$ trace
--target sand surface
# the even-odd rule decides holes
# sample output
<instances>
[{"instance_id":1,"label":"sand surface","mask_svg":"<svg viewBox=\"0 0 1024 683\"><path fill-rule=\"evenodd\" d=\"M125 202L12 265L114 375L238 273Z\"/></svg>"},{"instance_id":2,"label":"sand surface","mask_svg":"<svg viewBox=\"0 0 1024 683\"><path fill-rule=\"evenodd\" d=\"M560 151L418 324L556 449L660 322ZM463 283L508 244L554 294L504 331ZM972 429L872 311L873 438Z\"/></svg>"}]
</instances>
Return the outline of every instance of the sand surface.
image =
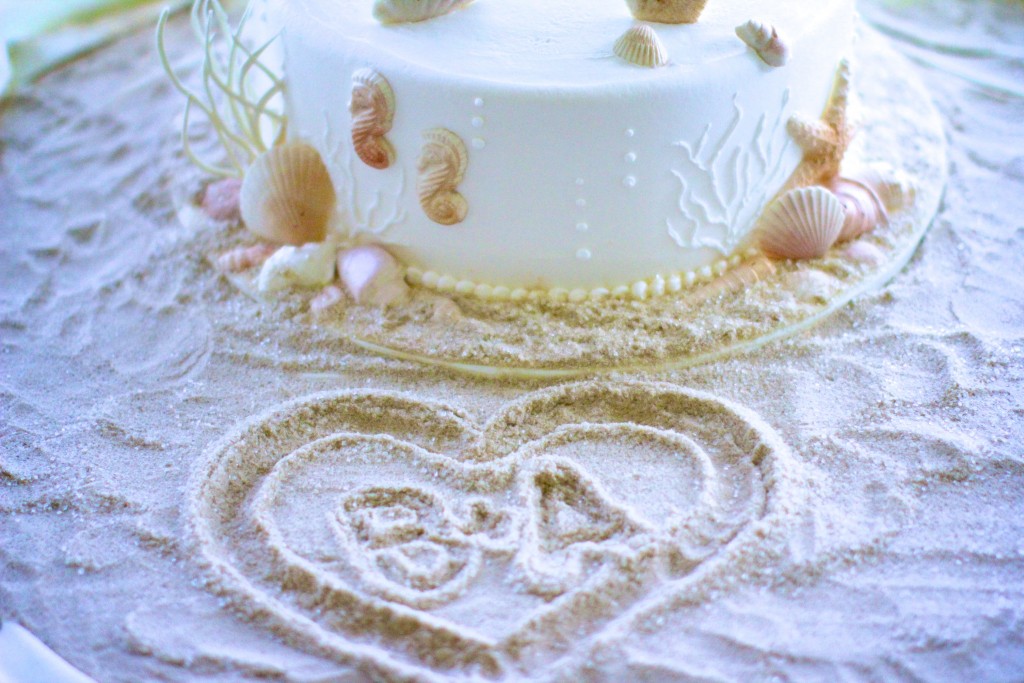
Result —
<instances>
[{"instance_id":1,"label":"sand surface","mask_svg":"<svg viewBox=\"0 0 1024 683\"><path fill-rule=\"evenodd\" d=\"M57 73L5 106L0 126L0 615L21 623L98 681L312 681L516 679L622 681L836 680L1015 681L1024 669L1024 52L1024 9L1019 2L863 3L861 12L911 58L942 114L950 145L951 175L940 216L907 268L883 290L858 300L810 331L744 356L674 372L620 374L585 383L493 382L381 358L342 343L325 348L214 274L203 251L209 240L176 220L172 192L192 170L174 158L178 101L155 64L150 34L139 34ZM179 21L177 63L194 66L196 56Z\"/></svg>"}]
</instances>

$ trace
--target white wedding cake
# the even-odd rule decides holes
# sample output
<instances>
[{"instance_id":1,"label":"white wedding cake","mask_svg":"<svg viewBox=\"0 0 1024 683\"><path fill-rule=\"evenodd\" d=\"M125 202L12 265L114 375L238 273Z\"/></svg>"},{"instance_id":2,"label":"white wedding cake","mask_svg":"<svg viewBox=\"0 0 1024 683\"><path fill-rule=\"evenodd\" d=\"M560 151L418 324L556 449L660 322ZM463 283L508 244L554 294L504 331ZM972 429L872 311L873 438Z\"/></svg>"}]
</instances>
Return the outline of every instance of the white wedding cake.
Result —
<instances>
[{"instance_id":1,"label":"white wedding cake","mask_svg":"<svg viewBox=\"0 0 1024 683\"><path fill-rule=\"evenodd\" d=\"M261 15L280 41L289 141L301 140L319 151L336 189L338 207L332 228L354 244L381 244L407 268L407 280L441 290L516 300L536 290L576 298L675 291L704 273L720 273L752 244L751 235L762 213L796 170L804 153L786 126L793 115L816 121L827 108L838 66L850 51L854 21L854 0L711 1L695 23L638 23L624 0L377 0L268 0Z\"/></svg>"}]
</instances>

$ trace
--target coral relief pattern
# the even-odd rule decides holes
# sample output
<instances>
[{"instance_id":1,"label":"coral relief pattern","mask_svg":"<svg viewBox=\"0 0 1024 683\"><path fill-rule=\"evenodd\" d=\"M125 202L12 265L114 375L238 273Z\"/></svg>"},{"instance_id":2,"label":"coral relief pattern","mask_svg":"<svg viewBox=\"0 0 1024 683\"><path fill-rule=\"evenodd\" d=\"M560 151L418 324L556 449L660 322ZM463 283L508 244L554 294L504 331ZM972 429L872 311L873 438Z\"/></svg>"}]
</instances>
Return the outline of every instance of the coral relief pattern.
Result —
<instances>
[{"instance_id":1,"label":"coral relief pattern","mask_svg":"<svg viewBox=\"0 0 1024 683\"><path fill-rule=\"evenodd\" d=\"M674 144L682 153L677 167L672 172L680 182L681 190L678 205L682 220L665 219L669 236L681 249L710 248L727 257L736 249L757 219L761 211L786 180L785 151L793 143L785 133L785 124L790 96L788 89L783 93L779 116L770 121L767 114L762 114L757 121L753 143L746 145L734 141L734 134L744 118L744 113L735 96L733 103L734 116L719 135L714 132L715 124L709 123L695 142L680 141Z\"/></svg>"},{"instance_id":2,"label":"coral relief pattern","mask_svg":"<svg viewBox=\"0 0 1024 683\"><path fill-rule=\"evenodd\" d=\"M732 571L750 572L775 555L770 546L786 543L787 526L799 505L800 469L779 437L753 413L708 394L651 382L588 382L547 389L522 397L479 426L456 408L383 392L357 391L320 394L283 405L247 423L211 447L190 485L190 525L195 542L218 590L240 608L300 646L363 667L373 675L435 680L507 679L549 665L571 671L616 630L628 630L679 600L699 600L730 585Z\"/></svg>"}]
</instances>

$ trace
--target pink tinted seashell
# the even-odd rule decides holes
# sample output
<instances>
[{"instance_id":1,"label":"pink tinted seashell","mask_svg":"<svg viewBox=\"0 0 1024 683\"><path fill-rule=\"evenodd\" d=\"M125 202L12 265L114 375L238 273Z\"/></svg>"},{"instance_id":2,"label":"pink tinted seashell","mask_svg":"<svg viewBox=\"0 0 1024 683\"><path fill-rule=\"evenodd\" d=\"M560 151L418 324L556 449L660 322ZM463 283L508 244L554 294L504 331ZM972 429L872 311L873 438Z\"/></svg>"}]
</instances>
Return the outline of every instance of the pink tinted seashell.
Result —
<instances>
[{"instance_id":1,"label":"pink tinted seashell","mask_svg":"<svg viewBox=\"0 0 1024 683\"><path fill-rule=\"evenodd\" d=\"M842 255L846 258L853 261L871 266L879 266L884 262L885 256L881 250L873 244L860 240L849 243L843 250Z\"/></svg>"},{"instance_id":2,"label":"pink tinted seashell","mask_svg":"<svg viewBox=\"0 0 1024 683\"><path fill-rule=\"evenodd\" d=\"M755 20L751 20L736 28L736 35L755 51L758 56L768 65L774 67L780 67L786 64L789 54L788 47L779 35L775 27L768 23Z\"/></svg>"},{"instance_id":3,"label":"pink tinted seashell","mask_svg":"<svg viewBox=\"0 0 1024 683\"><path fill-rule=\"evenodd\" d=\"M310 302L310 309L315 314L320 314L336 306L345 299L345 294L343 290L336 285L328 285L317 294Z\"/></svg>"},{"instance_id":4,"label":"pink tinted seashell","mask_svg":"<svg viewBox=\"0 0 1024 683\"><path fill-rule=\"evenodd\" d=\"M769 207L762 216L759 231L759 243L763 252L772 257L790 259L810 259L824 256L837 239L843 226L845 210L839 198L827 189L820 187L807 187L789 191Z\"/></svg>"},{"instance_id":5,"label":"pink tinted seashell","mask_svg":"<svg viewBox=\"0 0 1024 683\"><path fill-rule=\"evenodd\" d=\"M874 187L865 182L851 178L839 177L830 183L829 187L842 203L846 211L843 227L837 241L845 241L857 238L881 225L887 225L889 217L883 201Z\"/></svg>"},{"instance_id":6,"label":"pink tinted seashell","mask_svg":"<svg viewBox=\"0 0 1024 683\"><path fill-rule=\"evenodd\" d=\"M263 264L269 257L275 253L277 246L268 244L259 244L253 246L236 248L222 254L216 261L216 267L219 271L227 273L239 273Z\"/></svg>"},{"instance_id":7,"label":"pink tinted seashell","mask_svg":"<svg viewBox=\"0 0 1024 683\"><path fill-rule=\"evenodd\" d=\"M342 284L355 301L361 305L385 307L408 300L410 287L405 283L403 268L391 254L381 247L374 245L365 245L341 252L338 257L338 270Z\"/></svg>"},{"instance_id":8,"label":"pink tinted seashell","mask_svg":"<svg viewBox=\"0 0 1024 683\"><path fill-rule=\"evenodd\" d=\"M240 218L239 199L242 181L236 178L227 178L213 182L206 186L201 202L201 207L204 213L213 220L222 221L236 221Z\"/></svg>"}]
</instances>

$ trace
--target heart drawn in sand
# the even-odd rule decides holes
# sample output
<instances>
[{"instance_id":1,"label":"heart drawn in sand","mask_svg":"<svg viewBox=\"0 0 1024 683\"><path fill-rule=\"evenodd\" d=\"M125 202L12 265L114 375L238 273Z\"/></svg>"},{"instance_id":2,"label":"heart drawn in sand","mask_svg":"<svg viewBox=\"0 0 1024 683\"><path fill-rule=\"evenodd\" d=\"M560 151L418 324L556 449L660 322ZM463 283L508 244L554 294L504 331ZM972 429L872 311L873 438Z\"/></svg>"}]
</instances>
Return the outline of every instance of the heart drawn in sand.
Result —
<instances>
[{"instance_id":1,"label":"heart drawn in sand","mask_svg":"<svg viewBox=\"0 0 1024 683\"><path fill-rule=\"evenodd\" d=\"M534 392L505 407L481 427L453 407L382 392L338 392L313 396L278 407L247 423L212 447L190 483L192 535L218 589L233 598L236 605L302 647L360 666L384 677L512 678L549 665L569 666L609 632L629 628L681 599L693 600L728 583L732 571L750 572L772 555L771 544L784 542L786 524L797 501L798 467L783 443L755 414L708 394L652 382L587 382Z\"/></svg>"}]
</instances>

